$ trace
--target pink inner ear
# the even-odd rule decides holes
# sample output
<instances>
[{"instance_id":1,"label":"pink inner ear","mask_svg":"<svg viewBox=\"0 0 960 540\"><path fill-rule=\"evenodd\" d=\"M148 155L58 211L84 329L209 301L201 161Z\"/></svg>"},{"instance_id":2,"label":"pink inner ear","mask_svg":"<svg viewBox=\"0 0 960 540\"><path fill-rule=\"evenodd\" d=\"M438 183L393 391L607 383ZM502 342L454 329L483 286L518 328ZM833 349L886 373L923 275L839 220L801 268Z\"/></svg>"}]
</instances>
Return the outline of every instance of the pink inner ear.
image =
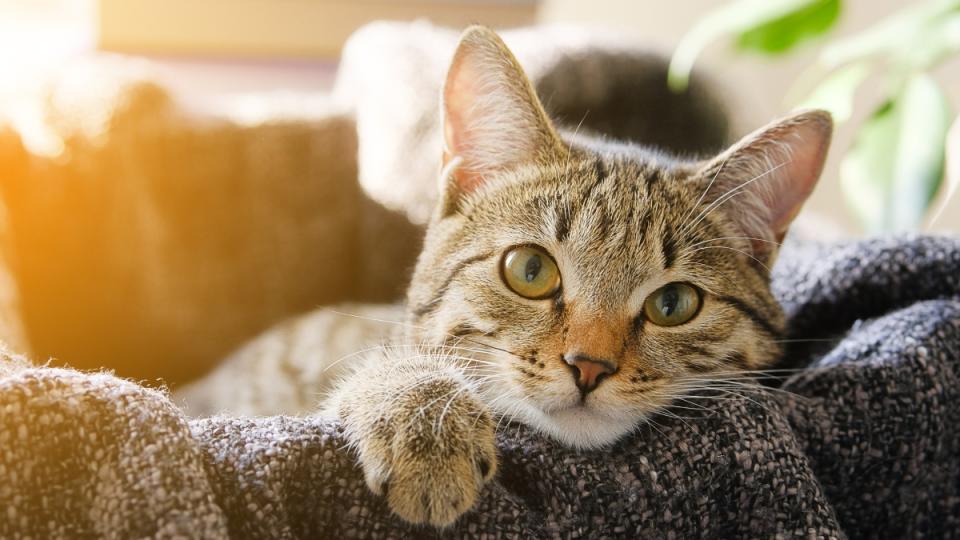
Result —
<instances>
[{"instance_id":1,"label":"pink inner ear","mask_svg":"<svg viewBox=\"0 0 960 540\"><path fill-rule=\"evenodd\" d=\"M443 167L448 166L452 160L459 157L460 161L451 174L461 193L470 193L480 186L483 177L474 170L470 160L473 150L470 146L470 140L466 135L470 126L476 119L471 118L471 113L476 113L477 92L474 87L476 83L476 75L470 67L468 60L460 57L467 55L458 54L449 72L443 95L443 130L444 140Z\"/></svg>"},{"instance_id":2,"label":"pink inner ear","mask_svg":"<svg viewBox=\"0 0 960 540\"><path fill-rule=\"evenodd\" d=\"M811 122L797 127L795 132L789 136L792 140L788 146L788 155L784 157L790 161L778 171L774 189L770 193L773 200L766 201L770 212L770 227L778 241L782 240L790 224L802 208L803 204L815 188L823 168L830 139L829 124L824 132L823 125Z\"/></svg>"},{"instance_id":3,"label":"pink inner ear","mask_svg":"<svg viewBox=\"0 0 960 540\"><path fill-rule=\"evenodd\" d=\"M716 178L709 198L724 204L727 215L737 222L746 237L750 237L754 256L763 261L768 260L775 247L770 241L781 242L790 224L815 186L823 167L832 131L832 123L828 114L821 111L809 111L794 115L754 132L730 150L714 160L704 169L708 178Z\"/></svg>"},{"instance_id":4,"label":"pink inner ear","mask_svg":"<svg viewBox=\"0 0 960 540\"><path fill-rule=\"evenodd\" d=\"M453 155L459 155L464 151L462 134L469 121L468 116L471 104L476 100L476 93L469 82L474 81L475 75L469 67L469 61L463 58L468 55L458 52L448 72L446 83L443 90L444 137L445 151Z\"/></svg>"},{"instance_id":5,"label":"pink inner ear","mask_svg":"<svg viewBox=\"0 0 960 540\"><path fill-rule=\"evenodd\" d=\"M529 81L514 58L497 35L487 29L473 28L464 33L450 66L443 92L443 116L444 162L455 192L462 194L473 192L497 173L534 160L557 148L558 141Z\"/></svg>"}]
</instances>

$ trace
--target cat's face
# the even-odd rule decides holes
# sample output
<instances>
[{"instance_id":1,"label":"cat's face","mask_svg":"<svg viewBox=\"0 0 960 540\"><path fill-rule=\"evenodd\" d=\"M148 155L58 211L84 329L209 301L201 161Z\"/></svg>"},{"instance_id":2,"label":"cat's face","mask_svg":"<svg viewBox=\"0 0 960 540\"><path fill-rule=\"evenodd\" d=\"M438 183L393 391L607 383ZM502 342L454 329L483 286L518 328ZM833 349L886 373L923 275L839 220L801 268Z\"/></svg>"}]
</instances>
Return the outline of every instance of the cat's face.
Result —
<instances>
[{"instance_id":1,"label":"cat's face","mask_svg":"<svg viewBox=\"0 0 960 540\"><path fill-rule=\"evenodd\" d=\"M453 62L444 92L445 138L444 196L428 232L409 295L412 340L452 346L452 353L468 357L486 400L494 409L581 448L605 444L634 429L645 418L711 378L765 366L777 357L784 316L769 289L768 268L787 226L819 175L830 134L829 116L816 112L800 114L758 132L712 161L679 162L636 147L583 141L572 144L559 139L511 54L490 30L472 29L465 34Z\"/></svg>"}]
</instances>

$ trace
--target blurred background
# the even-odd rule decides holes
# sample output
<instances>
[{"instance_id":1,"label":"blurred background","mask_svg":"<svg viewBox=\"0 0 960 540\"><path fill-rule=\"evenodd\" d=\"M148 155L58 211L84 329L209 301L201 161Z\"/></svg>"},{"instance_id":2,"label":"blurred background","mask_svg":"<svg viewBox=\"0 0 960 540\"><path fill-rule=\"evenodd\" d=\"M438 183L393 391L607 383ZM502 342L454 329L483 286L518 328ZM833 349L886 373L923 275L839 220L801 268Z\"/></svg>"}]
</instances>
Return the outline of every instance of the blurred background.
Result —
<instances>
[{"instance_id":1,"label":"blurred background","mask_svg":"<svg viewBox=\"0 0 960 540\"><path fill-rule=\"evenodd\" d=\"M532 24L570 23L615 31L667 55L704 16L730 3L722 0L677 0L669 3L641 0L418 0L342 1L320 0L243 0L235 2L172 0L0 0L0 59L5 67L0 74L0 106L11 109L11 96L44 80L42 74L98 49L147 56L156 61L156 71L179 98L199 107L217 107L225 96L261 91L297 90L314 91L332 86L340 50L349 35L363 24L377 19L410 20L423 17L442 25L458 28L475 21L501 28ZM816 63L819 42L804 42L782 55L741 54L722 39L704 51L698 62L714 75L734 109L735 131L747 131L796 106L811 89L810 70ZM906 0L847 0L826 37L835 40L854 35L917 3ZM809 206L852 234L866 229L845 202L836 174L843 154L834 151L825 176ZM960 58L947 58L932 70L952 106L960 100ZM869 116L882 96L876 78L857 88L857 104L847 125L857 125ZM956 231L960 225L960 205L954 203L938 219L931 229ZM854 140L855 129L839 129L835 148L848 148ZM950 28L952 34L960 35L960 29Z\"/></svg>"},{"instance_id":2,"label":"blurred background","mask_svg":"<svg viewBox=\"0 0 960 540\"><path fill-rule=\"evenodd\" d=\"M3 196L3 336L10 347L83 368L110 367L127 376L175 383L198 375L243 340L283 318L321 304L346 300L387 301L397 299L416 248L420 214L372 194L364 171L363 110L350 110L328 94L360 92L337 78L347 37L370 21L423 19L456 29L477 21L500 29L533 25L573 25L672 58L671 84L680 89L690 62L703 72L726 109L730 137L737 137L800 105L827 106L841 117L828 167L803 216L825 237L904 231L960 231L960 198L951 198L945 139L960 101L960 23L958 2L890 0L723 1L711 0L341 0L0 0L0 186ZM284 171L311 171L319 180L281 189ZM361 128L360 164L331 160L358 152L354 114ZM268 188L281 206L265 211L255 203ZM366 241L409 233L382 249ZM390 57L367 70L390 72Z\"/></svg>"}]
</instances>

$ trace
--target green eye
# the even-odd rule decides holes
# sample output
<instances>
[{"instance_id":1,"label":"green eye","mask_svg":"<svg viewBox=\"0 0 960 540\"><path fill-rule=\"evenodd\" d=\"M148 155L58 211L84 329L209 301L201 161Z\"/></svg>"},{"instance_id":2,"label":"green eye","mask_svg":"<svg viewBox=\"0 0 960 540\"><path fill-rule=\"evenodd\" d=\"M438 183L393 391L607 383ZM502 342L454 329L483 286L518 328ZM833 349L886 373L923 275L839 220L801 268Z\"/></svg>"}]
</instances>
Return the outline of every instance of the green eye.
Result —
<instances>
[{"instance_id":1,"label":"green eye","mask_svg":"<svg viewBox=\"0 0 960 540\"><path fill-rule=\"evenodd\" d=\"M653 292L646 300L644 304L644 311L648 319L656 325L665 326L675 326L688 322L696 315L700 307L701 299L698 290L689 284L678 282L668 284Z\"/></svg>"},{"instance_id":2,"label":"green eye","mask_svg":"<svg viewBox=\"0 0 960 540\"><path fill-rule=\"evenodd\" d=\"M511 249L505 253L502 264L502 277L507 286L514 292L523 297L531 299L543 299L552 296L560 287L560 273L552 257L544 250L536 246L520 246Z\"/></svg>"}]
</instances>

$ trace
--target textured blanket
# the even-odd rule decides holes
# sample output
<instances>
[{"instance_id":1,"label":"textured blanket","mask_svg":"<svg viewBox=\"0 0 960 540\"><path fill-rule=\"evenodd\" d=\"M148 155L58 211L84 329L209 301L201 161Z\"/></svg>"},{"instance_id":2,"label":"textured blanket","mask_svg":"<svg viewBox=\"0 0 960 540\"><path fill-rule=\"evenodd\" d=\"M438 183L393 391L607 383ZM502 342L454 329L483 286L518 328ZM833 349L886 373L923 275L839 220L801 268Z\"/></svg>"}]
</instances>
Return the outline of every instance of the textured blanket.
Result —
<instances>
[{"instance_id":1,"label":"textured blanket","mask_svg":"<svg viewBox=\"0 0 960 540\"><path fill-rule=\"evenodd\" d=\"M785 250L775 270L775 288L791 319L790 353L784 362L800 369L765 389L707 393L664 414L612 448L594 452L570 451L514 425L499 433L500 472L475 509L444 534L454 537L576 538L627 537L957 537L960 531L960 240L946 238L912 237L835 245L795 245ZM436 536L434 530L412 529L388 514L382 501L367 491L337 424L311 417L211 418L188 421L164 394L109 375L30 366L10 355L0 366L0 538L84 537L327 538Z\"/></svg>"}]
</instances>

